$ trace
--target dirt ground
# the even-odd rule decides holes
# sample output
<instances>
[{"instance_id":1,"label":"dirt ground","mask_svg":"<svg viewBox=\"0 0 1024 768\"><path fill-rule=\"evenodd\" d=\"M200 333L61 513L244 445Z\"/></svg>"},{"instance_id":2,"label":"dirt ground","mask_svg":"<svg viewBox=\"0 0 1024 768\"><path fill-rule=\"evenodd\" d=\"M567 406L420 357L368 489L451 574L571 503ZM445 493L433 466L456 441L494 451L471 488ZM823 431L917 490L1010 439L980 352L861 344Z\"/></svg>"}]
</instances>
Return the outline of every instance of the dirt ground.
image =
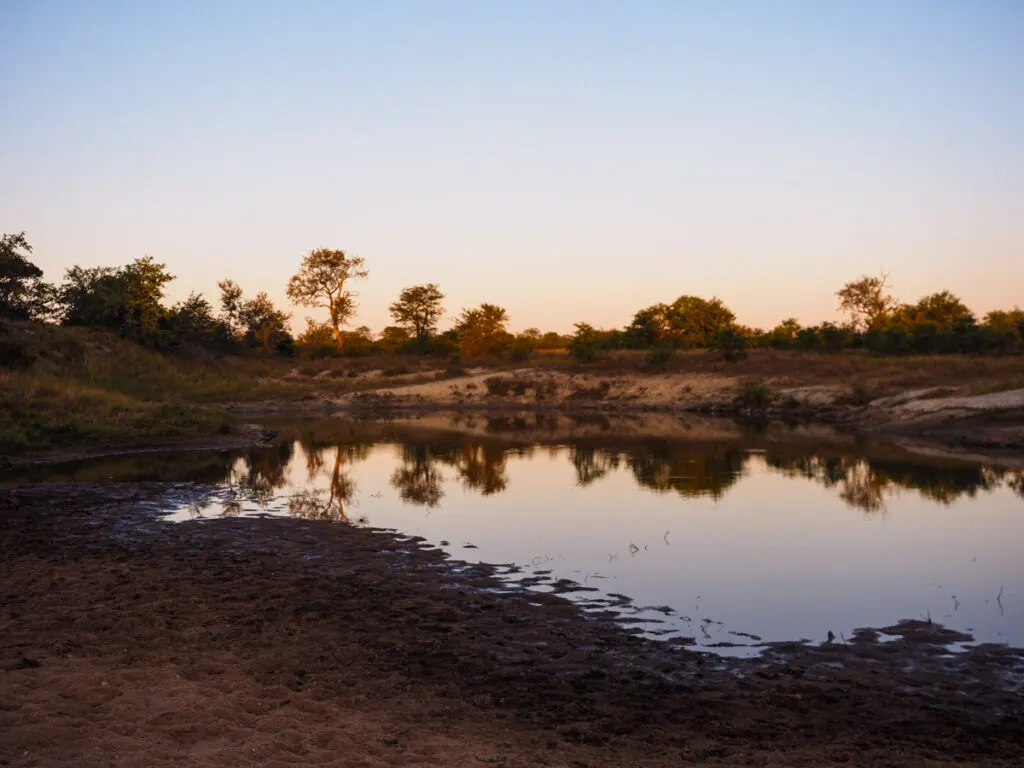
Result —
<instances>
[{"instance_id":1,"label":"dirt ground","mask_svg":"<svg viewBox=\"0 0 1024 768\"><path fill-rule=\"evenodd\" d=\"M1024 749L1024 661L1019 653L990 646L951 656L941 646L956 638L933 625L909 624L887 630L902 638L882 644L871 631L851 643L817 647L777 645L759 659L732 662L631 636L609 621L584 617L562 598L503 589L487 568L446 562L440 552L383 532L314 521L258 519L169 524L158 521L159 506L203 491L190 485L0 487L0 765L11 766L380 766L823 765L1019 765Z\"/></svg>"}]
</instances>

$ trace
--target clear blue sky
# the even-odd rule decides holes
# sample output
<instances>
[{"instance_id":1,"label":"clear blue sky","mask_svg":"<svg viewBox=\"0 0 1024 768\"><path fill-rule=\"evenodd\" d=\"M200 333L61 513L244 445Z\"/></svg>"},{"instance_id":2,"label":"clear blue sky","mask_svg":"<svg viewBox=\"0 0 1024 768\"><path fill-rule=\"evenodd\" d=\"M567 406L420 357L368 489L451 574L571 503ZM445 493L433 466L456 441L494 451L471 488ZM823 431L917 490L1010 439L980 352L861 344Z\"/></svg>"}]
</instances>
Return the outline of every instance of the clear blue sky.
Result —
<instances>
[{"instance_id":1,"label":"clear blue sky","mask_svg":"<svg viewBox=\"0 0 1024 768\"><path fill-rule=\"evenodd\" d=\"M388 322L387 306L405 285L437 281L447 294L449 314L486 300L508 307L514 330L531 325L564 331L580 319L602 326L624 325L636 309L686 293L722 297L745 323L769 327L788 315L809 323L835 318L835 291L846 280L886 268L903 300L950 287L978 312L1024 303L1024 6L1022 0L601 2L596 1L434 2L64 2L4 0L0 13L0 232L26 230L40 266L55 280L72 263L118 265L149 253L176 273L171 299L199 289L215 300L217 279L234 277L249 294L263 289L284 304L284 285L305 253L316 247L342 248L366 258L371 275L360 287L359 323L379 329Z\"/></svg>"}]
</instances>

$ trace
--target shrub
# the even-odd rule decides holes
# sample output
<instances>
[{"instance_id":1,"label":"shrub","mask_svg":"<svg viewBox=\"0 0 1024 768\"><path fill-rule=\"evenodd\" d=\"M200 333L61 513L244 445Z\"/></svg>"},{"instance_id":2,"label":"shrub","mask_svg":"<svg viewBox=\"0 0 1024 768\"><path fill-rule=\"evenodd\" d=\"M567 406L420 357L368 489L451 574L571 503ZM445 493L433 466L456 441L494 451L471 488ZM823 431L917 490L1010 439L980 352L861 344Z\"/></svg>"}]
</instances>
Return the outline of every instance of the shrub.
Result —
<instances>
[{"instance_id":1,"label":"shrub","mask_svg":"<svg viewBox=\"0 0 1024 768\"><path fill-rule=\"evenodd\" d=\"M652 367L660 368L665 366L671 358L674 351L672 346L668 344L660 344L650 349L646 356L646 362Z\"/></svg>"},{"instance_id":2,"label":"shrub","mask_svg":"<svg viewBox=\"0 0 1024 768\"><path fill-rule=\"evenodd\" d=\"M601 381L597 386L591 387L576 387L573 391L567 398L571 400L595 400L604 399L610 390L610 383L607 381Z\"/></svg>"},{"instance_id":3,"label":"shrub","mask_svg":"<svg viewBox=\"0 0 1024 768\"><path fill-rule=\"evenodd\" d=\"M852 386L844 393L837 398L835 402L840 405L847 405L859 407L865 406L875 399L874 395L864 384L858 383Z\"/></svg>"},{"instance_id":4,"label":"shrub","mask_svg":"<svg viewBox=\"0 0 1024 768\"><path fill-rule=\"evenodd\" d=\"M819 328L819 334L825 351L833 354L838 353L845 347L851 345L853 340L853 334L847 329L829 322L825 322Z\"/></svg>"},{"instance_id":5,"label":"shrub","mask_svg":"<svg viewBox=\"0 0 1024 768\"><path fill-rule=\"evenodd\" d=\"M512 379L500 376L496 376L485 379L484 383L487 389L489 395L496 396L507 396L512 389L513 383Z\"/></svg>"},{"instance_id":6,"label":"shrub","mask_svg":"<svg viewBox=\"0 0 1024 768\"><path fill-rule=\"evenodd\" d=\"M797 333L796 340L796 344L798 348L807 351L816 349L820 344L821 340L819 336L816 328L803 328Z\"/></svg>"},{"instance_id":7,"label":"shrub","mask_svg":"<svg viewBox=\"0 0 1024 768\"><path fill-rule=\"evenodd\" d=\"M747 338L734 328L726 328L716 334L711 343L710 349L719 352L724 360L731 363L737 363L747 358Z\"/></svg>"},{"instance_id":8,"label":"shrub","mask_svg":"<svg viewBox=\"0 0 1024 768\"><path fill-rule=\"evenodd\" d=\"M734 404L738 407L745 408L763 408L767 406L774 400L774 396L770 391L762 382L750 380L745 380L742 385L734 400Z\"/></svg>"},{"instance_id":9,"label":"shrub","mask_svg":"<svg viewBox=\"0 0 1024 768\"><path fill-rule=\"evenodd\" d=\"M532 340L519 336L512 340L507 346L509 359L514 362L527 362L534 352L535 345Z\"/></svg>"}]
</instances>

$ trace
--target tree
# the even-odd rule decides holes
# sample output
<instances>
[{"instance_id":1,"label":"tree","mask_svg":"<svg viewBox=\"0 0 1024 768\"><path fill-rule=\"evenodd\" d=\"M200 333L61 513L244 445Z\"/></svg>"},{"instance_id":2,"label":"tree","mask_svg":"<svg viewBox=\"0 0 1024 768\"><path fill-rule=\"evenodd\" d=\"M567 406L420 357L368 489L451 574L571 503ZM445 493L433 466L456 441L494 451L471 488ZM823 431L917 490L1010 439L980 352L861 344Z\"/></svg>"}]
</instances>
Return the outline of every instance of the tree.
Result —
<instances>
[{"instance_id":1,"label":"tree","mask_svg":"<svg viewBox=\"0 0 1024 768\"><path fill-rule=\"evenodd\" d=\"M986 326L995 331L1020 332L1024 337L1024 311L1017 307L1011 310L996 310L988 313L985 317L984 322Z\"/></svg>"},{"instance_id":2,"label":"tree","mask_svg":"<svg viewBox=\"0 0 1024 768\"><path fill-rule=\"evenodd\" d=\"M315 355L320 356L332 353L336 355L337 350L334 344L332 328L326 323L320 323L311 318L306 318L306 328L296 339L297 346L302 350L310 352Z\"/></svg>"},{"instance_id":3,"label":"tree","mask_svg":"<svg viewBox=\"0 0 1024 768\"><path fill-rule=\"evenodd\" d=\"M769 346L775 348L788 348L795 345L797 337L801 330L801 326L798 320L794 318L789 318L784 320L765 335L763 342Z\"/></svg>"},{"instance_id":4,"label":"tree","mask_svg":"<svg viewBox=\"0 0 1024 768\"><path fill-rule=\"evenodd\" d=\"M586 363L593 362L604 349L605 334L587 323L579 322L574 325L576 330L568 345L569 354L579 362Z\"/></svg>"},{"instance_id":5,"label":"tree","mask_svg":"<svg viewBox=\"0 0 1024 768\"><path fill-rule=\"evenodd\" d=\"M201 295L193 292L184 300L172 306L168 313L167 326L173 345L185 343L227 351L235 344L230 327L215 318L210 303Z\"/></svg>"},{"instance_id":6,"label":"tree","mask_svg":"<svg viewBox=\"0 0 1024 768\"><path fill-rule=\"evenodd\" d=\"M221 298L222 318L231 326L233 330L238 331L240 324L240 309L243 299L243 292L240 286L232 280L226 280L218 282L218 287L221 292Z\"/></svg>"},{"instance_id":7,"label":"tree","mask_svg":"<svg viewBox=\"0 0 1024 768\"><path fill-rule=\"evenodd\" d=\"M723 359L731 363L737 363L747 358L747 338L733 327L727 327L718 332L711 341L709 348L720 353Z\"/></svg>"},{"instance_id":8,"label":"tree","mask_svg":"<svg viewBox=\"0 0 1024 768\"><path fill-rule=\"evenodd\" d=\"M733 327L735 320L735 314L718 298L707 300L692 296L680 296L670 307L670 324L676 347L707 347L720 332Z\"/></svg>"},{"instance_id":9,"label":"tree","mask_svg":"<svg viewBox=\"0 0 1024 768\"><path fill-rule=\"evenodd\" d=\"M641 348L658 346L667 341L672 329L671 318L671 311L668 305L661 303L639 310L630 325L626 328L625 335L630 346Z\"/></svg>"},{"instance_id":10,"label":"tree","mask_svg":"<svg viewBox=\"0 0 1024 768\"><path fill-rule=\"evenodd\" d=\"M379 348L383 351L388 352L395 352L409 342L409 334L405 328L397 326L386 326L381 332L377 343Z\"/></svg>"},{"instance_id":11,"label":"tree","mask_svg":"<svg viewBox=\"0 0 1024 768\"><path fill-rule=\"evenodd\" d=\"M961 324L971 325L975 324L975 317L972 311L956 296L947 289L921 298L915 305L906 305L900 308L898 312L909 326L928 324L934 325L938 330L951 330Z\"/></svg>"},{"instance_id":12,"label":"tree","mask_svg":"<svg viewBox=\"0 0 1024 768\"><path fill-rule=\"evenodd\" d=\"M276 309L269 297L264 291L241 305L240 317L242 326L245 330L244 340L248 346L257 347L267 354L284 350L292 340L287 328L289 314Z\"/></svg>"},{"instance_id":13,"label":"tree","mask_svg":"<svg viewBox=\"0 0 1024 768\"><path fill-rule=\"evenodd\" d=\"M310 252L303 260L299 270L289 281L286 295L295 303L302 306L327 308L335 341L340 350L344 344L341 329L355 313L354 293L345 289L346 282L353 279L365 278L369 275L362 257L350 257L342 250L319 249Z\"/></svg>"},{"instance_id":14,"label":"tree","mask_svg":"<svg viewBox=\"0 0 1024 768\"><path fill-rule=\"evenodd\" d=\"M155 263L151 256L147 256L136 260L121 270L125 293L125 315L123 323L122 332L139 340L149 338L157 333L167 314L167 310L162 304L164 286L176 278L166 271L166 265Z\"/></svg>"},{"instance_id":15,"label":"tree","mask_svg":"<svg viewBox=\"0 0 1024 768\"><path fill-rule=\"evenodd\" d=\"M437 325L444 312L442 301L445 296L436 284L431 283L412 287L402 290L398 300L390 306L390 312L397 326L404 327L412 338L424 340L436 333Z\"/></svg>"},{"instance_id":16,"label":"tree","mask_svg":"<svg viewBox=\"0 0 1024 768\"><path fill-rule=\"evenodd\" d=\"M41 281L43 271L26 257L33 250L23 232L16 234L7 234L0 236L0 317L21 320L39 319L46 314L46 306L51 288Z\"/></svg>"},{"instance_id":17,"label":"tree","mask_svg":"<svg viewBox=\"0 0 1024 768\"><path fill-rule=\"evenodd\" d=\"M495 305L485 303L476 308L463 310L456 323L460 352L465 357L469 357L497 353L510 338L506 329L509 319L507 310Z\"/></svg>"},{"instance_id":18,"label":"tree","mask_svg":"<svg viewBox=\"0 0 1024 768\"><path fill-rule=\"evenodd\" d=\"M887 293L886 284L889 277L885 272L878 277L863 276L858 280L847 283L836 294L839 299L839 309L849 314L853 325L858 330L866 330L875 327L885 319L896 305L895 299Z\"/></svg>"},{"instance_id":19,"label":"tree","mask_svg":"<svg viewBox=\"0 0 1024 768\"><path fill-rule=\"evenodd\" d=\"M96 267L92 268L72 267L67 270L64 281L56 292L63 324L106 327L140 343L161 346L169 341L166 329L169 311L162 303L164 286L175 278L166 271L166 265L157 263L147 255L122 268Z\"/></svg>"},{"instance_id":20,"label":"tree","mask_svg":"<svg viewBox=\"0 0 1024 768\"><path fill-rule=\"evenodd\" d=\"M254 298L246 300L240 287L230 279L218 283L221 293L221 304L223 312L223 320L242 343L249 347L257 348L266 353L294 354L294 340L288 330L287 324L291 315L275 308L268 295L264 292L257 294Z\"/></svg>"},{"instance_id":21,"label":"tree","mask_svg":"<svg viewBox=\"0 0 1024 768\"><path fill-rule=\"evenodd\" d=\"M683 295L671 304L656 304L637 312L630 326L626 328L624 335L628 346L644 348L666 344L676 348L707 347L718 333L734 324L735 316L718 297L707 300L699 297Z\"/></svg>"}]
</instances>

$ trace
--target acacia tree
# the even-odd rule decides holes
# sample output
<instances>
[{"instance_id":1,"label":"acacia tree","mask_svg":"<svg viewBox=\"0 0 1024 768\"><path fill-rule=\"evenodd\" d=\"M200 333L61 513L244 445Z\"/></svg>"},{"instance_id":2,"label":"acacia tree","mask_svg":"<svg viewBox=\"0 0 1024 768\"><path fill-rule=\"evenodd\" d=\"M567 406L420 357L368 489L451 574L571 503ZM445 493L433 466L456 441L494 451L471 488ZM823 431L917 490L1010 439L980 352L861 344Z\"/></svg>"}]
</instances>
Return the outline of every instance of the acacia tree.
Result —
<instances>
[{"instance_id":1,"label":"acacia tree","mask_svg":"<svg viewBox=\"0 0 1024 768\"><path fill-rule=\"evenodd\" d=\"M442 301L445 296L440 290L437 284L430 284L414 286L401 291L398 301L392 304L389 309L396 325L405 328L413 338L426 339L436 332L437 325L444 312Z\"/></svg>"},{"instance_id":2,"label":"acacia tree","mask_svg":"<svg viewBox=\"0 0 1024 768\"><path fill-rule=\"evenodd\" d=\"M866 330L877 325L887 317L896 305L895 299L888 293L886 284L888 276L885 272L877 277L864 276L857 280L846 284L836 294L839 299L839 309L849 314L854 327L859 330Z\"/></svg>"},{"instance_id":3,"label":"acacia tree","mask_svg":"<svg viewBox=\"0 0 1024 768\"><path fill-rule=\"evenodd\" d=\"M311 252L304 258L299 270L289 281L286 294L295 303L302 306L327 308L333 335L339 350L343 345L342 325L346 324L355 312L354 293L345 289L346 282L352 279L366 278L368 274L362 257L350 257L342 250L318 249Z\"/></svg>"}]
</instances>

